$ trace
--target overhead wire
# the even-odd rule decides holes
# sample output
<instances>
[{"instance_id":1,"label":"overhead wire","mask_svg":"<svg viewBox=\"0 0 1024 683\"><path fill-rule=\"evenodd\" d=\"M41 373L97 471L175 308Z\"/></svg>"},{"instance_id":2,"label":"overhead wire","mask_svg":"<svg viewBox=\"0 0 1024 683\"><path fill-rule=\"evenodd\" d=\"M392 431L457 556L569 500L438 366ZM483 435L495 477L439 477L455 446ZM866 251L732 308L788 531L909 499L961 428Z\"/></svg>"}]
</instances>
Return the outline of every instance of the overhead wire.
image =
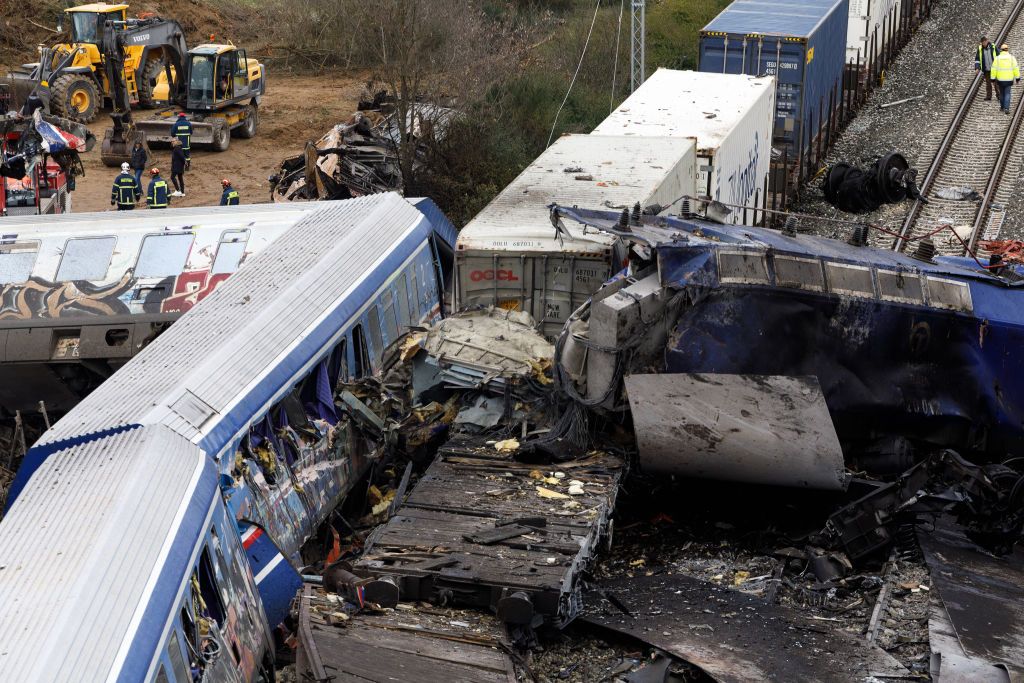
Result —
<instances>
[{"instance_id":1,"label":"overhead wire","mask_svg":"<svg viewBox=\"0 0 1024 683\"><path fill-rule=\"evenodd\" d=\"M550 146L557 126L557 122L561 112L568 100L582 67L596 23L602 0L597 0L593 17L583 49L576 69L563 100L556 113L545 149Z\"/></svg>"}]
</instances>

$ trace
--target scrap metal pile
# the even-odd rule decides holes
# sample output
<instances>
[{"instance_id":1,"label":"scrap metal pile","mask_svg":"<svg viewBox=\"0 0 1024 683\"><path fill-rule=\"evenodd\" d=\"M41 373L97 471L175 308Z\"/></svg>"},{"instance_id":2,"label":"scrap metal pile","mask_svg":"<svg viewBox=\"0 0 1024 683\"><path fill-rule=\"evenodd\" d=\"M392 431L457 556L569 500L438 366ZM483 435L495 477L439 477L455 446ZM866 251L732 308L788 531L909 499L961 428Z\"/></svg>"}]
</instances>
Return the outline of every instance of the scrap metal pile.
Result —
<instances>
[{"instance_id":1,"label":"scrap metal pile","mask_svg":"<svg viewBox=\"0 0 1024 683\"><path fill-rule=\"evenodd\" d=\"M272 201L319 200L345 199L385 191L402 191L403 185L399 157L399 142L402 138L401 127L394 111L385 114L380 97L366 109L356 112L347 121L337 124L316 142L307 142L303 153L284 160L277 173L270 177ZM422 164L425 143L442 136L453 114L453 110L433 105L420 104L410 114L411 120L406 127L408 139L416 141L414 164Z\"/></svg>"},{"instance_id":2,"label":"scrap metal pile","mask_svg":"<svg viewBox=\"0 0 1024 683\"><path fill-rule=\"evenodd\" d=\"M375 506L374 527L324 572L323 585L338 597L326 617L298 609L299 678L319 675L316 667L365 638L354 631L360 612L406 634L433 623L416 646L397 638L386 647L419 653L442 642L486 643L509 657L464 649L459 656L477 680L825 680L1019 680L1024 674L1024 487L1021 366L1018 361L1021 268L1011 261L1018 245L992 245L1008 258L1001 269L978 269L953 261L915 259L853 243L673 217L552 207L554 223L571 220L615 236L631 254L630 266L572 315L553 346L527 313L494 308L462 312L412 334L391 351L403 380L382 385L408 396L409 412L398 420L396 446L420 467L390 468L393 487ZM402 666L406 677L462 675L412 658ZM358 674L373 681L393 676L391 665Z\"/></svg>"},{"instance_id":3,"label":"scrap metal pile","mask_svg":"<svg viewBox=\"0 0 1024 683\"><path fill-rule=\"evenodd\" d=\"M33 167L40 163L46 164L46 158L52 158L67 177L69 190L74 190L74 178L85 174L79 154L90 150L95 143L95 136L83 125L60 117L45 115L40 109L36 109L27 116L19 112L0 112L0 176L20 181L28 175Z\"/></svg>"}]
</instances>

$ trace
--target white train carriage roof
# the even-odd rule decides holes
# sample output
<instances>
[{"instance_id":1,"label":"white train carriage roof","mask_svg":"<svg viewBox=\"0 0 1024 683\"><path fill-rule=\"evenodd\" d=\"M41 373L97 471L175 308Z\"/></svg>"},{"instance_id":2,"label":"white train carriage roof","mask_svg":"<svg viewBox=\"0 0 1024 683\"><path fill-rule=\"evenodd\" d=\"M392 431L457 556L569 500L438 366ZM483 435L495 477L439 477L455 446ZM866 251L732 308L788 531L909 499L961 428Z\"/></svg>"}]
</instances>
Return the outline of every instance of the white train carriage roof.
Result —
<instances>
[{"instance_id":1,"label":"white train carriage roof","mask_svg":"<svg viewBox=\"0 0 1024 683\"><path fill-rule=\"evenodd\" d=\"M0 681L92 681L116 678L123 667L147 667L179 588L180 576L187 572L197 535L214 502L217 480L212 462L194 445L162 426L125 431L54 453L42 465L0 524ZM128 649L137 637L150 639L144 664L129 660Z\"/></svg>"},{"instance_id":2,"label":"white train carriage roof","mask_svg":"<svg viewBox=\"0 0 1024 683\"><path fill-rule=\"evenodd\" d=\"M0 236L6 237L14 235L24 239L42 238L63 235L77 237L115 234L123 232L157 232L186 228L196 225L220 225L231 226L253 222L297 222L300 217L317 210L317 204L310 202L183 208L169 208L161 211L101 212L48 215L14 216L5 217L0 224Z\"/></svg>"},{"instance_id":3,"label":"white train carriage roof","mask_svg":"<svg viewBox=\"0 0 1024 683\"><path fill-rule=\"evenodd\" d=\"M361 311L386 280L419 250L433 233L451 245L455 234L450 225L428 220L421 203L389 193L342 201L316 203L313 211L254 258L207 299L195 307L58 422L29 453L21 469L32 468L49 449L129 425L163 424L201 446L213 457L255 417L281 398L294 381L310 370L323 349L340 338L339 326Z\"/></svg>"}]
</instances>

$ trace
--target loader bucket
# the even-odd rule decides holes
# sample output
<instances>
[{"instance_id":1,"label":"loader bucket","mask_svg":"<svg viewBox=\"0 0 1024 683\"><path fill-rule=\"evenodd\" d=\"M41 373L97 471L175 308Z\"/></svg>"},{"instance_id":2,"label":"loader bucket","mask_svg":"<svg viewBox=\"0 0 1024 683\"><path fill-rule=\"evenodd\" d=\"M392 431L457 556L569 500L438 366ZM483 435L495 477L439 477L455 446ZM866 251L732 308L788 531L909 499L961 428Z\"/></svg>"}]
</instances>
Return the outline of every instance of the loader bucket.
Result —
<instances>
[{"instance_id":1,"label":"loader bucket","mask_svg":"<svg viewBox=\"0 0 1024 683\"><path fill-rule=\"evenodd\" d=\"M9 111L20 111L32 90L36 88L38 82L31 78L31 74L24 72L12 72L0 79L0 90L6 90L9 94L9 98L7 102L7 107Z\"/></svg>"},{"instance_id":2,"label":"loader bucket","mask_svg":"<svg viewBox=\"0 0 1024 683\"><path fill-rule=\"evenodd\" d=\"M149 157L149 146L145 133L137 130L132 134L118 134L111 128L106 131L101 147L101 160L107 167L118 167L123 163L130 161L131 151L136 140L141 141Z\"/></svg>"},{"instance_id":3,"label":"loader bucket","mask_svg":"<svg viewBox=\"0 0 1024 683\"><path fill-rule=\"evenodd\" d=\"M168 147L175 138L170 131L174 122L174 118L164 117L157 117L135 122L136 129L145 133L146 138L153 147ZM214 125L207 122L192 121L193 129L191 140L192 146L213 144L214 139Z\"/></svg>"}]
</instances>

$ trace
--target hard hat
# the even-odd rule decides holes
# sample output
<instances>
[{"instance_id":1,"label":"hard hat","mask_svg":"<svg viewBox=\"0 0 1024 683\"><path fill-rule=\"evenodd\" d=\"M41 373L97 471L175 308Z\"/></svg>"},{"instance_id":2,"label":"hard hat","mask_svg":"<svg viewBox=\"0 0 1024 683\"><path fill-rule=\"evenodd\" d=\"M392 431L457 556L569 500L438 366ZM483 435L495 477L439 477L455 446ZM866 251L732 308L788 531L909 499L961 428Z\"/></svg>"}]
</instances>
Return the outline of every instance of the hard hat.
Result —
<instances>
[{"instance_id":1,"label":"hard hat","mask_svg":"<svg viewBox=\"0 0 1024 683\"><path fill-rule=\"evenodd\" d=\"M182 111L177 113L177 116L182 117L186 116L186 113Z\"/></svg>"},{"instance_id":2,"label":"hard hat","mask_svg":"<svg viewBox=\"0 0 1024 683\"><path fill-rule=\"evenodd\" d=\"M154 176L159 175L160 173L160 169L155 167L150 170L150 174Z\"/></svg>"},{"instance_id":3,"label":"hard hat","mask_svg":"<svg viewBox=\"0 0 1024 683\"><path fill-rule=\"evenodd\" d=\"M125 162L121 164L121 170L123 173L127 173L130 171L130 167L129 163Z\"/></svg>"},{"instance_id":4,"label":"hard hat","mask_svg":"<svg viewBox=\"0 0 1024 683\"><path fill-rule=\"evenodd\" d=\"M222 186L227 186L231 185L231 181L230 180L225 178L221 180Z\"/></svg>"}]
</instances>

